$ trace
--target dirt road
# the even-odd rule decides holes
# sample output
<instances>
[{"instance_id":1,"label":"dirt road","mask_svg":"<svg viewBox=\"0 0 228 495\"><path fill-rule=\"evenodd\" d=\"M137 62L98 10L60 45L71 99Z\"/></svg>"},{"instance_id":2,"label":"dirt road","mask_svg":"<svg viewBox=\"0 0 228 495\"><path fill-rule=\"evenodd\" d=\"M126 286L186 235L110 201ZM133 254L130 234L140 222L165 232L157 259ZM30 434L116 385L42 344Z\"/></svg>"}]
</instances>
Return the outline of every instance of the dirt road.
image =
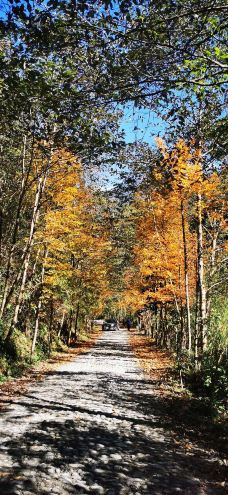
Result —
<instances>
[{"instance_id":1,"label":"dirt road","mask_svg":"<svg viewBox=\"0 0 228 495\"><path fill-rule=\"evenodd\" d=\"M159 410L159 402L154 394L152 380L145 378L129 347L127 331L122 329L118 332L107 332L101 336L94 347L87 354L79 356L72 362L63 365L29 390L27 394L8 405L0 420L1 437L0 456L0 495L67 495L71 494L116 495L169 495L173 494L194 495L215 494L206 482L201 461L199 478L196 474L198 464L197 447L192 451L187 451L174 439L167 425L165 416ZM210 468L210 459L205 459L205 474Z\"/></svg>"}]
</instances>

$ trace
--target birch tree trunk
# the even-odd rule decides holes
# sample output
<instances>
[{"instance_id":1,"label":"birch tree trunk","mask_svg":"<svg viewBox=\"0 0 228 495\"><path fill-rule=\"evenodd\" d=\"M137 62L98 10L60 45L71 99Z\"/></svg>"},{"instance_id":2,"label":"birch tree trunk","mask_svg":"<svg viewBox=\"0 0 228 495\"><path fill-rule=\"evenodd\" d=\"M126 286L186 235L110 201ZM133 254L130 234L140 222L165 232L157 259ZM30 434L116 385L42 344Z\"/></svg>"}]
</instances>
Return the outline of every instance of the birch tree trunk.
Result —
<instances>
[{"instance_id":1,"label":"birch tree trunk","mask_svg":"<svg viewBox=\"0 0 228 495\"><path fill-rule=\"evenodd\" d=\"M53 298L51 295L50 304L50 315L49 326L48 341L49 347L48 354L50 357L52 345L52 332L53 328L54 314L54 305Z\"/></svg>"},{"instance_id":2,"label":"birch tree trunk","mask_svg":"<svg viewBox=\"0 0 228 495\"><path fill-rule=\"evenodd\" d=\"M203 247L203 237L202 214L202 198L200 193L198 193L197 200L198 219L197 232L197 264L198 272L197 276L198 282L197 284L198 288L198 299L199 303L198 310L198 332L199 334L198 339L199 353L199 359L202 360L203 354L206 348L207 344L207 311L206 294L205 283L204 270Z\"/></svg>"},{"instance_id":3,"label":"birch tree trunk","mask_svg":"<svg viewBox=\"0 0 228 495\"><path fill-rule=\"evenodd\" d=\"M29 265L32 249L34 238L35 228L38 220L39 214L40 204L42 193L44 189L45 185L46 177L40 177L38 181L37 189L35 199L32 218L31 222L29 238L27 246L27 252L24 263L24 268L20 287L16 305L15 310L13 321L13 325L16 326L18 321L18 317L21 304L24 296L25 286L26 284Z\"/></svg>"},{"instance_id":4,"label":"birch tree trunk","mask_svg":"<svg viewBox=\"0 0 228 495\"><path fill-rule=\"evenodd\" d=\"M210 286L213 282L213 278L216 271L216 258L217 244L219 233L219 227L213 234L212 241L212 245L210 262L209 281L208 285L209 285L207 292L207 298L206 303L207 305L206 309L207 315L207 320L209 321L211 309L211 290Z\"/></svg>"},{"instance_id":5,"label":"birch tree trunk","mask_svg":"<svg viewBox=\"0 0 228 495\"><path fill-rule=\"evenodd\" d=\"M192 340L191 319L190 307L189 288L189 280L188 263L188 259L187 244L186 235L185 216L185 212L183 198L181 201L181 206L182 228L183 244L184 248L184 261L185 283L185 287L186 303L187 321L188 343L188 350L189 354L191 353L192 345Z\"/></svg>"},{"instance_id":6,"label":"birch tree trunk","mask_svg":"<svg viewBox=\"0 0 228 495\"><path fill-rule=\"evenodd\" d=\"M47 257L48 252L47 248L45 248L41 274L40 291L37 304L35 322L34 334L33 337L31 349L30 359L32 362L32 359L35 349L37 339L39 330L40 313L42 306L42 299L43 289L45 270L45 260Z\"/></svg>"},{"instance_id":7,"label":"birch tree trunk","mask_svg":"<svg viewBox=\"0 0 228 495\"><path fill-rule=\"evenodd\" d=\"M24 136L23 141L22 164L22 173L21 188L19 196L16 214L12 235L11 246L9 250L6 268L5 278L5 282L3 292L2 300L0 310L0 318L2 318L7 304L12 294L17 281L19 280L17 276L12 284L10 284L10 275L13 258L14 253L16 246L18 230L19 230L21 216L23 204L28 185L29 176L31 169L33 161L33 150L34 142L32 148L30 162L26 172L26 156L27 140L27 136Z\"/></svg>"},{"instance_id":8,"label":"birch tree trunk","mask_svg":"<svg viewBox=\"0 0 228 495\"><path fill-rule=\"evenodd\" d=\"M74 329L75 333L75 338L77 339L78 322L79 316L80 307L80 303L78 301L76 312L75 321L75 325Z\"/></svg>"},{"instance_id":9,"label":"birch tree trunk","mask_svg":"<svg viewBox=\"0 0 228 495\"><path fill-rule=\"evenodd\" d=\"M26 247L24 258L22 261L22 277L18 295L17 298L16 303L13 320L9 330L5 338L6 340L10 339L13 333L15 327L17 326L19 313L24 296L25 289L27 278L31 254L34 240L35 229L38 219L41 199L45 186L47 175L47 167L45 173L39 177L35 197L31 222L30 229L29 238Z\"/></svg>"},{"instance_id":10,"label":"birch tree trunk","mask_svg":"<svg viewBox=\"0 0 228 495\"><path fill-rule=\"evenodd\" d=\"M72 327L73 315L73 311L71 308L70 313L68 327L67 345L68 345L69 347L71 338L72 332Z\"/></svg>"},{"instance_id":11,"label":"birch tree trunk","mask_svg":"<svg viewBox=\"0 0 228 495\"><path fill-rule=\"evenodd\" d=\"M199 366L199 299L198 280L198 271L197 260L196 263L196 285L195 304L195 324L194 343L194 355L195 369L197 370Z\"/></svg>"},{"instance_id":12,"label":"birch tree trunk","mask_svg":"<svg viewBox=\"0 0 228 495\"><path fill-rule=\"evenodd\" d=\"M62 316L62 318L60 324L58 333L58 337L62 337L61 336L64 326L66 314L66 312L64 309Z\"/></svg>"}]
</instances>

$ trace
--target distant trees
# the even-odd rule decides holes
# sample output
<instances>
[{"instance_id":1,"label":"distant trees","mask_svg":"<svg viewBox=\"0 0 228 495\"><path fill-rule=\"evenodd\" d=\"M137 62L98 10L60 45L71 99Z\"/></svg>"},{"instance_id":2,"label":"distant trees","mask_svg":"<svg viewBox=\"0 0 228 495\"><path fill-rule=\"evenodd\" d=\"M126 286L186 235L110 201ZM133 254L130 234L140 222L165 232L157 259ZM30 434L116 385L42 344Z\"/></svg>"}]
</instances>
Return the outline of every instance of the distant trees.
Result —
<instances>
[{"instance_id":1,"label":"distant trees","mask_svg":"<svg viewBox=\"0 0 228 495\"><path fill-rule=\"evenodd\" d=\"M69 339L71 334L77 334L79 318L93 317L102 312L104 304L110 293L109 286L107 261L110 250L109 235L105 228L98 220L98 214L99 206L92 191L85 185L81 166L77 159L65 149L53 154L53 168L47 184L47 202L43 228L39 235L42 237L47 253L45 263L46 271L44 297L55 301L57 312L61 317L61 321L66 321L68 312L70 314ZM61 327L59 333L61 336Z\"/></svg>"}]
</instances>

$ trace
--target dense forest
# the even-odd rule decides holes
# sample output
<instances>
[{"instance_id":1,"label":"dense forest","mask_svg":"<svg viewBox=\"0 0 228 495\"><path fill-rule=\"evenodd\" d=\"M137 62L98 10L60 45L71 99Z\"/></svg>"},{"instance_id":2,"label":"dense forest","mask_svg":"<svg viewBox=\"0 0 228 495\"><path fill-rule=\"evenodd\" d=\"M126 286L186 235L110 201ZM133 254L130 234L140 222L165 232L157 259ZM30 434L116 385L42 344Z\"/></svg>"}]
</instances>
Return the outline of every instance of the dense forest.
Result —
<instances>
[{"instance_id":1,"label":"dense forest","mask_svg":"<svg viewBox=\"0 0 228 495\"><path fill-rule=\"evenodd\" d=\"M0 10L0 107L1 121L0 144L0 185L1 189L0 212L0 335L1 343L0 366L1 379L44 357L77 339L80 332L88 332L95 318L113 315L121 319L130 317L141 331L175 354L179 375L205 389L222 408L227 390L228 316L227 281L227 174L226 139L227 23L228 5L220 0L124 0L120 1L104 0L11 0L2 2ZM140 139L129 143L121 127L127 106L135 113L148 109L164 121L164 130L152 145ZM101 179L107 174L110 186L105 188ZM118 170L118 180L110 178Z\"/></svg>"}]
</instances>

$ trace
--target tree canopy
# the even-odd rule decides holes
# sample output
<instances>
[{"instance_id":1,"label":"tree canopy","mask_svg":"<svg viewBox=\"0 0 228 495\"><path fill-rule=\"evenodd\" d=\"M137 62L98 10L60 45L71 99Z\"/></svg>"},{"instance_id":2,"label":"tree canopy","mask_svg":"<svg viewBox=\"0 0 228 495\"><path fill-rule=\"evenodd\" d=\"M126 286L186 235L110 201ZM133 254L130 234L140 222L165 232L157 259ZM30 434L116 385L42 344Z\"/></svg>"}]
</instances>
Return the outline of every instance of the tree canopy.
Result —
<instances>
[{"instance_id":1,"label":"tree canopy","mask_svg":"<svg viewBox=\"0 0 228 495\"><path fill-rule=\"evenodd\" d=\"M112 313L121 317L132 314L160 344L172 348L180 358L185 353L198 371L209 354L219 364L227 347L227 316L223 309L227 284L226 134L227 30L227 3L219 0L147 0L65 0L7 0L0 12L0 106L1 128L0 137L1 171L0 238L1 340L7 353L16 335L25 335L30 347L29 360L58 338L67 342L96 317ZM157 147L143 141L128 143L121 126L126 105L151 110L166 122L165 142L159 139ZM106 165L110 187L104 189L99 180ZM110 177L116 166L120 171L118 185Z\"/></svg>"}]
</instances>

